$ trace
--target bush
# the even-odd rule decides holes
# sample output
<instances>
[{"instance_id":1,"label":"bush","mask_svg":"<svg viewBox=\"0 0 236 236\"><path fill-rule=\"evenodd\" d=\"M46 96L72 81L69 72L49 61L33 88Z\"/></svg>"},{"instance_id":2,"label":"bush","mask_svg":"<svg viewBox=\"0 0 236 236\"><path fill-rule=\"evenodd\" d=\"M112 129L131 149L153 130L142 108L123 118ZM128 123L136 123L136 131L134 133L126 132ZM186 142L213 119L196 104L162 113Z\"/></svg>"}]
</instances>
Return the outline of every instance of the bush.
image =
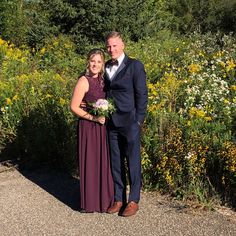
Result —
<instances>
[{"instance_id":1,"label":"bush","mask_svg":"<svg viewBox=\"0 0 236 236\"><path fill-rule=\"evenodd\" d=\"M84 60L75 53L75 47L67 38L59 37L48 43L42 48L32 52L27 49L19 49L2 40L0 42L0 50L2 70L0 76L1 80L0 85L0 91L1 95L0 99L1 115L0 125L1 131L0 143L1 159L8 158L10 154L12 158L20 158L22 163L29 165L45 164L56 167L66 167L71 168L72 164L71 160L75 160L75 132L74 128L75 122L75 118L71 113L69 107L70 98L77 78L84 68Z\"/></svg>"},{"instance_id":2,"label":"bush","mask_svg":"<svg viewBox=\"0 0 236 236\"><path fill-rule=\"evenodd\" d=\"M232 201L235 205L235 179L236 175L235 168L235 139L236 93L235 80L236 56L235 52L236 42L234 38L229 36L224 36L218 44L220 38L216 35L200 35L196 34L184 41L175 40L175 44L168 43L168 48L162 48L170 56L159 57L156 52L160 51L160 46L151 41L152 49L152 54L146 54L145 61L158 62L145 67L152 69L146 73L153 78L148 82L149 94L148 115L143 129L143 173L145 185L156 187L175 196L189 198L207 202L217 196L217 192ZM222 153L229 153L230 162ZM158 77L154 79L152 76L155 72ZM226 143L230 144L230 151ZM148 43L145 48L150 48ZM155 69L158 63L159 69ZM162 45L167 45L164 41ZM153 69L153 74L149 75Z\"/></svg>"}]
</instances>

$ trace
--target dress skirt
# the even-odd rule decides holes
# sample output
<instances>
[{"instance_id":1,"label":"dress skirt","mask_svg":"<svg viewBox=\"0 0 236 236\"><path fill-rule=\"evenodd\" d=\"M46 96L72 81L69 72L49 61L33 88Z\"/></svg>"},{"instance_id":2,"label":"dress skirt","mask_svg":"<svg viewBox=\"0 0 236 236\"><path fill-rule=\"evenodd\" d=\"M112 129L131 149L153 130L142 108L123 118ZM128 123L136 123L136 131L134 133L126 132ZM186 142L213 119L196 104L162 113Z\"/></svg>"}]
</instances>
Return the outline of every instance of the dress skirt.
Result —
<instances>
[{"instance_id":1,"label":"dress skirt","mask_svg":"<svg viewBox=\"0 0 236 236\"><path fill-rule=\"evenodd\" d=\"M113 204L114 190L114 186L111 172L109 151L106 133L106 126L98 123L82 119L78 120L78 152L80 183L80 190L81 208L87 212L106 212L109 207Z\"/></svg>"}]
</instances>

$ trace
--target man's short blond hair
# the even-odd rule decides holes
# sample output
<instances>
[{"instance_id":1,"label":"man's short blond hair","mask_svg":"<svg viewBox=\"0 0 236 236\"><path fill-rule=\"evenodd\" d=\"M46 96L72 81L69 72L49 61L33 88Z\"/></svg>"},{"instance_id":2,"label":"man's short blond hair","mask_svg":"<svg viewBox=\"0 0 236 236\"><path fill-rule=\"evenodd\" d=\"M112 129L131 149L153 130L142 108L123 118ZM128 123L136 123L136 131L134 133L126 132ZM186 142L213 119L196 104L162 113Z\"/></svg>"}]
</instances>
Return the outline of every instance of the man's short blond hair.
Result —
<instances>
[{"instance_id":1,"label":"man's short blond hair","mask_svg":"<svg viewBox=\"0 0 236 236\"><path fill-rule=\"evenodd\" d=\"M116 31L112 31L107 35L106 39L106 43L110 38L116 38L117 37L121 39L123 42L123 39L121 33Z\"/></svg>"}]
</instances>

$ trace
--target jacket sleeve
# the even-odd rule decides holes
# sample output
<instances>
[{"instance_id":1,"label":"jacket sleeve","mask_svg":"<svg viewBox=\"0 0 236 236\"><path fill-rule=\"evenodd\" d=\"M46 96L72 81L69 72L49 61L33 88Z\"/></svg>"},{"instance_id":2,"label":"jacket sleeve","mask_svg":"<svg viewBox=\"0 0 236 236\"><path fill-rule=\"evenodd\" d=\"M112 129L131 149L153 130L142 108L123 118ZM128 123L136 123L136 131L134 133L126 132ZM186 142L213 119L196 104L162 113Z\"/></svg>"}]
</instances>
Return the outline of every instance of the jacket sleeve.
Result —
<instances>
[{"instance_id":1,"label":"jacket sleeve","mask_svg":"<svg viewBox=\"0 0 236 236\"><path fill-rule=\"evenodd\" d=\"M135 61L133 65L134 65L133 71L134 70L133 84L134 88L134 95L136 114L136 118L139 123L143 123L146 114L148 99L148 94L146 78L146 73L144 67L144 65L139 61Z\"/></svg>"}]
</instances>

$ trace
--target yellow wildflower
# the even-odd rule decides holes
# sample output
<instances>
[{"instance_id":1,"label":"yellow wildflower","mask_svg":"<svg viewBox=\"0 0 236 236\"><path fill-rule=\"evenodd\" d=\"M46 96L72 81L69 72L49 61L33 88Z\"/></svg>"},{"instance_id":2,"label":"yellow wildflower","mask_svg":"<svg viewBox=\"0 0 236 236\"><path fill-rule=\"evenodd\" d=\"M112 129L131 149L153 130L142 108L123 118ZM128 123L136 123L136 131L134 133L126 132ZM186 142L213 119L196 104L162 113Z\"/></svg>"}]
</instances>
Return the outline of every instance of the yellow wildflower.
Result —
<instances>
[{"instance_id":1,"label":"yellow wildflower","mask_svg":"<svg viewBox=\"0 0 236 236\"><path fill-rule=\"evenodd\" d=\"M72 48L72 45L67 43L64 44L65 48L68 48L66 49L71 48Z\"/></svg>"},{"instance_id":2,"label":"yellow wildflower","mask_svg":"<svg viewBox=\"0 0 236 236\"><path fill-rule=\"evenodd\" d=\"M155 88L154 84L150 83L148 83L147 87L148 85L148 89L154 89Z\"/></svg>"},{"instance_id":3,"label":"yellow wildflower","mask_svg":"<svg viewBox=\"0 0 236 236\"><path fill-rule=\"evenodd\" d=\"M221 61L219 63L224 69L226 65L225 62Z\"/></svg>"},{"instance_id":4,"label":"yellow wildflower","mask_svg":"<svg viewBox=\"0 0 236 236\"><path fill-rule=\"evenodd\" d=\"M60 43L58 41L54 41L53 44L55 46L56 46Z\"/></svg>"},{"instance_id":5,"label":"yellow wildflower","mask_svg":"<svg viewBox=\"0 0 236 236\"><path fill-rule=\"evenodd\" d=\"M199 72L201 68L200 65L196 64L191 64L188 66L188 70L189 68L190 73L195 73Z\"/></svg>"},{"instance_id":6,"label":"yellow wildflower","mask_svg":"<svg viewBox=\"0 0 236 236\"><path fill-rule=\"evenodd\" d=\"M62 105L65 105L66 101L66 100L62 98L61 97L59 101L60 105L64 106Z\"/></svg>"},{"instance_id":7,"label":"yellow wildflower","mask_svg":"<svg viewBox=\"0 0 236 236\"><path fill-rule=\"evenodd\" d=\"M51 94L47 94L45 98L51 98L53 96Z\"/></svg>"},{"instance_id":8,"label":"yellow wildflower","mask_svg":"<svg viewBox=\"0 0 236 236\"><path fill-rule=\"evenodd\" d=\"M46 48L44 46L40 51L41 54L44 54L46 50Z\"/></svg>"},{"instance_id":9,"label":"yellow wildflower","mask_svg":"<svg viewBox=\"0 0 236 236\"><path fill-rule=\"evenodd\" d=\"M18 100L19 99L17 94L11 99L14 100Z\"/></svg>"},{"instance_id":10,"label":"yellow wildflower","mask_svg":"<svg viewBox=\"0 0 236 236\"><path fill-rule=\"evenodd\" d=\"M199 109L195 107L191 107L189 111L189 115L190 117L194 117L194 116L202 118L205 117L205 111L201 109Z\"/></svg>"},{"instance_id":11,"label":"yellow wildflower","mask_svg":"<svg viewBox=\"0 0 236 236\"><path fill-rule=\"evenodd\" d=\"M207 116L203 118L207 121L211 121L213 119L211 118L213 117Z\"/></svg>"},{"instance_id":12,"label":"yellow wildflower","mask_svg":"<svg viewBox=\"0 0 236 236\"><path fill-rule=\"evenodd\" d=\"M199 109L196 111L196 116L199 117L203 118L205 116L205 112L203 110Z\"/></svg>"},{"instance_id":13,"label":"yellow wildflower","mask_svg":"<svg viewBox=\"0 0 236 236\"><path fill-rule=\"evenodd\" d=\"M12 105L13 104L11 99L10 98L6 98L6 104L8 105Z\"/></svg>"},{"instance_id":14,"label":"yellow wildflower","mask_svg":"<svg viewBox=\"0 0 236 236\"><path fill-rule=\"evenodd\" d=\"M204 57L204 52L200 51L199 53L199 57L200 56Z\"/></svg>"},{"instance_id":15,"label":"yellow wildflower","mask_svg":"<svg viewBox=\"0 0 236 236\"><path fill-rule=\"evenodd\" d=\"M216 57L221 57L222 56L222 52L220 51L216 53Z\"/></svg>"},{"instance_id":16,"label":"yellow wildflower","mask_svg":"<svg viewBox=\"0 0 236 236\"><path fill-rule=\"evenodd\" d=\"M170 170L166 170L168 171L164 172L165 175L165 179L170 186L173 186L173 180L171 175L170 174Z\"/></svg>"},{"instance_id":17,"label":"yellow wildflower","mask_svg":"<svg viewBox=\"0 0 236 236\"><path fill-rule=\"evenodd\" d=\"M0 45L4 45L5 43L5 41L4 40L0 38Z\"/></svg>"},{"instance_id":18,"label":"yellow wildflower","mask_svg":"<svg viewBox=\"0 0 236 236\"><path fill-rule=\"evenodd\" d=\"M236 91L236 85L233 85L229 88L231 88L231 90Z\"/></svg>"},{"instance_id":19,"label":"yellow wildflower","mask_svg":"<svg viewBox=\"0 0 236 236\"><path fill-rule=\"evenodd\" d=\"M195 107L191 107L189 111L189 116L192 117L196 114L197 108Z\"/></svg>"},{"instance_id":20,"label":"yellow wildflower","mask_svg":"<svg viewBox=\"0 0 236 236\"><path fill-rule=\"evenodd\" d=\"M235 68L236 66L236 65L233 60L234 59L231 59L226 62L227 64L226 70L229 71Z\"/></svg>"}]
</instances>

